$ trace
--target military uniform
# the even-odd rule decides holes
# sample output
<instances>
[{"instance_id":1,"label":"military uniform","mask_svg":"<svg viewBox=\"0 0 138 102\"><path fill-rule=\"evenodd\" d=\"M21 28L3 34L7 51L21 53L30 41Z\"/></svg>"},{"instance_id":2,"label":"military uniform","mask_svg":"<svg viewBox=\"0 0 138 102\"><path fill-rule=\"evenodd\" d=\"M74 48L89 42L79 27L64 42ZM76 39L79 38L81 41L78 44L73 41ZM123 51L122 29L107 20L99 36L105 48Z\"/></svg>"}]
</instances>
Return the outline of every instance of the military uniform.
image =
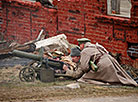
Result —
<instances>
[{"instance_id":1,"label":"military uniform","mask_svg":"<svg viewBox=\"0 0 138 102\"><path fill-rule=\"evenodd\" d=\"M138 85L125 71L113 57L109 55L107 50L102 46L97 44L91 44L88 40L88 43L86 40L85 47L81 52L80 64L79 62L78 66L78 69L75 71L67 70L66 74L71 76L75 78L81 78L77 80L79 81L82 82L97 84L101 84L108 85L114 84L129 85L138 86ZM98 68L97 72L94 71L90 69L89 61L91 60L96 60L94 61Z\"/></svg>"}]
</instances>

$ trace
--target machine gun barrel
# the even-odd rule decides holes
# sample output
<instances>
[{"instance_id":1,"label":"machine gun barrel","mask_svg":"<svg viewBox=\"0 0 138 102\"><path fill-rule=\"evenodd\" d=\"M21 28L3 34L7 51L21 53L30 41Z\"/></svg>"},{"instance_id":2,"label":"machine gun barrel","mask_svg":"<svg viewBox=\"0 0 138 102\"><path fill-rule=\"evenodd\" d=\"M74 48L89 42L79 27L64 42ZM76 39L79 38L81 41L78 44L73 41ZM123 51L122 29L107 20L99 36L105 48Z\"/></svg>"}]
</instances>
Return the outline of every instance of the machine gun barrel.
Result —
<instances>
[{"instance_id":1,"label":"machine gun barrel","mask_svg":"<svg viewBox=\"0 0 138 102\"><path fill-rule=\"evenodd\" d=\"M33 54L31 53L29 53L17 50L13 50L12 53L14 56L25 58L32 59L38 61L40 61L42 58L42 56Z\"/></svg>"},{"instance_id":2,"label":"machine gun barrel","mask_svg":"<svg viewBox=\"0 0 138 102\"><path fill-rule=\"evenodd\" d=\"M62 69L63 67L64 62L54 60L46 58L45 58L41 55L37 55L30 53L25 52L17 50L13 50L12 54L15 56L19 57L26 58L38 61L43 62L41 63L45 64L46 67L51 67L55 69Z\"/></svg>"}]
</instances>

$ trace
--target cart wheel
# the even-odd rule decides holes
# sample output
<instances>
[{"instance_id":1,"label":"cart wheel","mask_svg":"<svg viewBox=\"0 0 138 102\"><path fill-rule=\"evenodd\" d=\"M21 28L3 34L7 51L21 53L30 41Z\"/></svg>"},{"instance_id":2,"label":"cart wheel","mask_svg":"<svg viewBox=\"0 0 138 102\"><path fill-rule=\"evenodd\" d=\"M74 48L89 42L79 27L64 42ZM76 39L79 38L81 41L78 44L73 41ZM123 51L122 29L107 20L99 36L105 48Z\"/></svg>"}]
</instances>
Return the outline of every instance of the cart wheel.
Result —
<instances>
[{"instance_id":1,"label":"cart wheel","mask_svg":"<svg viewBox=\"0 0 138 102\"><path fill-rule=\"evenodd\" d=\"M19 75L20 80L24 82L33 82L35 79L35 72L33 68L29 67L24 67L26 68L21 69Z\"/></svg>"}]
</instances>

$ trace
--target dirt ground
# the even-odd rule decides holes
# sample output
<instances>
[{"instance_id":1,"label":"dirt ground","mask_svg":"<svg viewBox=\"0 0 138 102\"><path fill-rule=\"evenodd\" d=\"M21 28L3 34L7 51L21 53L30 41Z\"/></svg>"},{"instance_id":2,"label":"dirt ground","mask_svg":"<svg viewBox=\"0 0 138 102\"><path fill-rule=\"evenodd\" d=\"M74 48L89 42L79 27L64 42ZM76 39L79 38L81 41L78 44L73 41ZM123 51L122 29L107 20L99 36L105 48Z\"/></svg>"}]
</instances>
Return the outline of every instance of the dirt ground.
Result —
<instances>
[{"instance_id":1,"label":"dirt ground","mask_svg":"<svg viewBox=\"0 0 138 102\"><path fill-rule=\"evenodd\" d=\"M94 98L96 97L84 98L76 98L68 100L53 101L50 102L138 102L138 100L137 96L126 96L128 97L124 96L119 97L121 96L114 96L116 97L110 96L107 96L103 97L98 97Z\"/></svg>"},{"instance_id":2,"label":"dirt ground","mask_svg":"<svg viewBox=\"0 0 138 102\"><path fill-rule=\"evenodd\" d=\"M69 80L57 79L55 82L47 83L40 82L39 80L35 80L35 82L22 82L20 81L18 76L19 72L22 68L22 66L18 65L14 66L16 67L12 67L2 68L0 70L0 101L3 102L79 102L104 102L129 102L138 102L138 87L120 86L100 86L96 85L79 83L76 85L79 85L75 88L71 88L67 87L68 85L73 83L77 83L75 80Z\"/></svg>"}]
</instances>

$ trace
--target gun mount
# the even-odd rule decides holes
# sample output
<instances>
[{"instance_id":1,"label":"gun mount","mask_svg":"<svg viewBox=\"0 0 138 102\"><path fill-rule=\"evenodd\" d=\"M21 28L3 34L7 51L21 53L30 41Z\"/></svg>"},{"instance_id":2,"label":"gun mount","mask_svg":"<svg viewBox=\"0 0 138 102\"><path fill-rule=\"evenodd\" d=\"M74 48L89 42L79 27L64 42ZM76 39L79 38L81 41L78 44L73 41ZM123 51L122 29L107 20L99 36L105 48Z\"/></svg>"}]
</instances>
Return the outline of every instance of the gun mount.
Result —
<instances>
[{"instance_id":1,"label":"gun mount","mask_svg":"<svg viewBox=\"0 0 138 102\"><path fill-rule=\"evenodd\" d=\"M44 58L43 55L43 48L41 48L39 52L39 55L37 55L30 53L25 52L17 50L13 50L12 53L13 55L18 57L31 59L34 60L33 63L29 64L29 66L26 66L24 69L23 67L21 71L20 69L19 77L21 81L31 82L35 80L35 78L38 79L40 79L40 81L45 82L51 82L55 80L55 76L60 76L55 74L55 70L60 70L62 73L63 69L64 62L58 61L52 59ZM62 74L60 72L61 77L62 75L65 76L66 76L65 74L63 75L64 71ZM33 64L36 63L37 63L34 68Z\"/></svg>"}]
</instances>

